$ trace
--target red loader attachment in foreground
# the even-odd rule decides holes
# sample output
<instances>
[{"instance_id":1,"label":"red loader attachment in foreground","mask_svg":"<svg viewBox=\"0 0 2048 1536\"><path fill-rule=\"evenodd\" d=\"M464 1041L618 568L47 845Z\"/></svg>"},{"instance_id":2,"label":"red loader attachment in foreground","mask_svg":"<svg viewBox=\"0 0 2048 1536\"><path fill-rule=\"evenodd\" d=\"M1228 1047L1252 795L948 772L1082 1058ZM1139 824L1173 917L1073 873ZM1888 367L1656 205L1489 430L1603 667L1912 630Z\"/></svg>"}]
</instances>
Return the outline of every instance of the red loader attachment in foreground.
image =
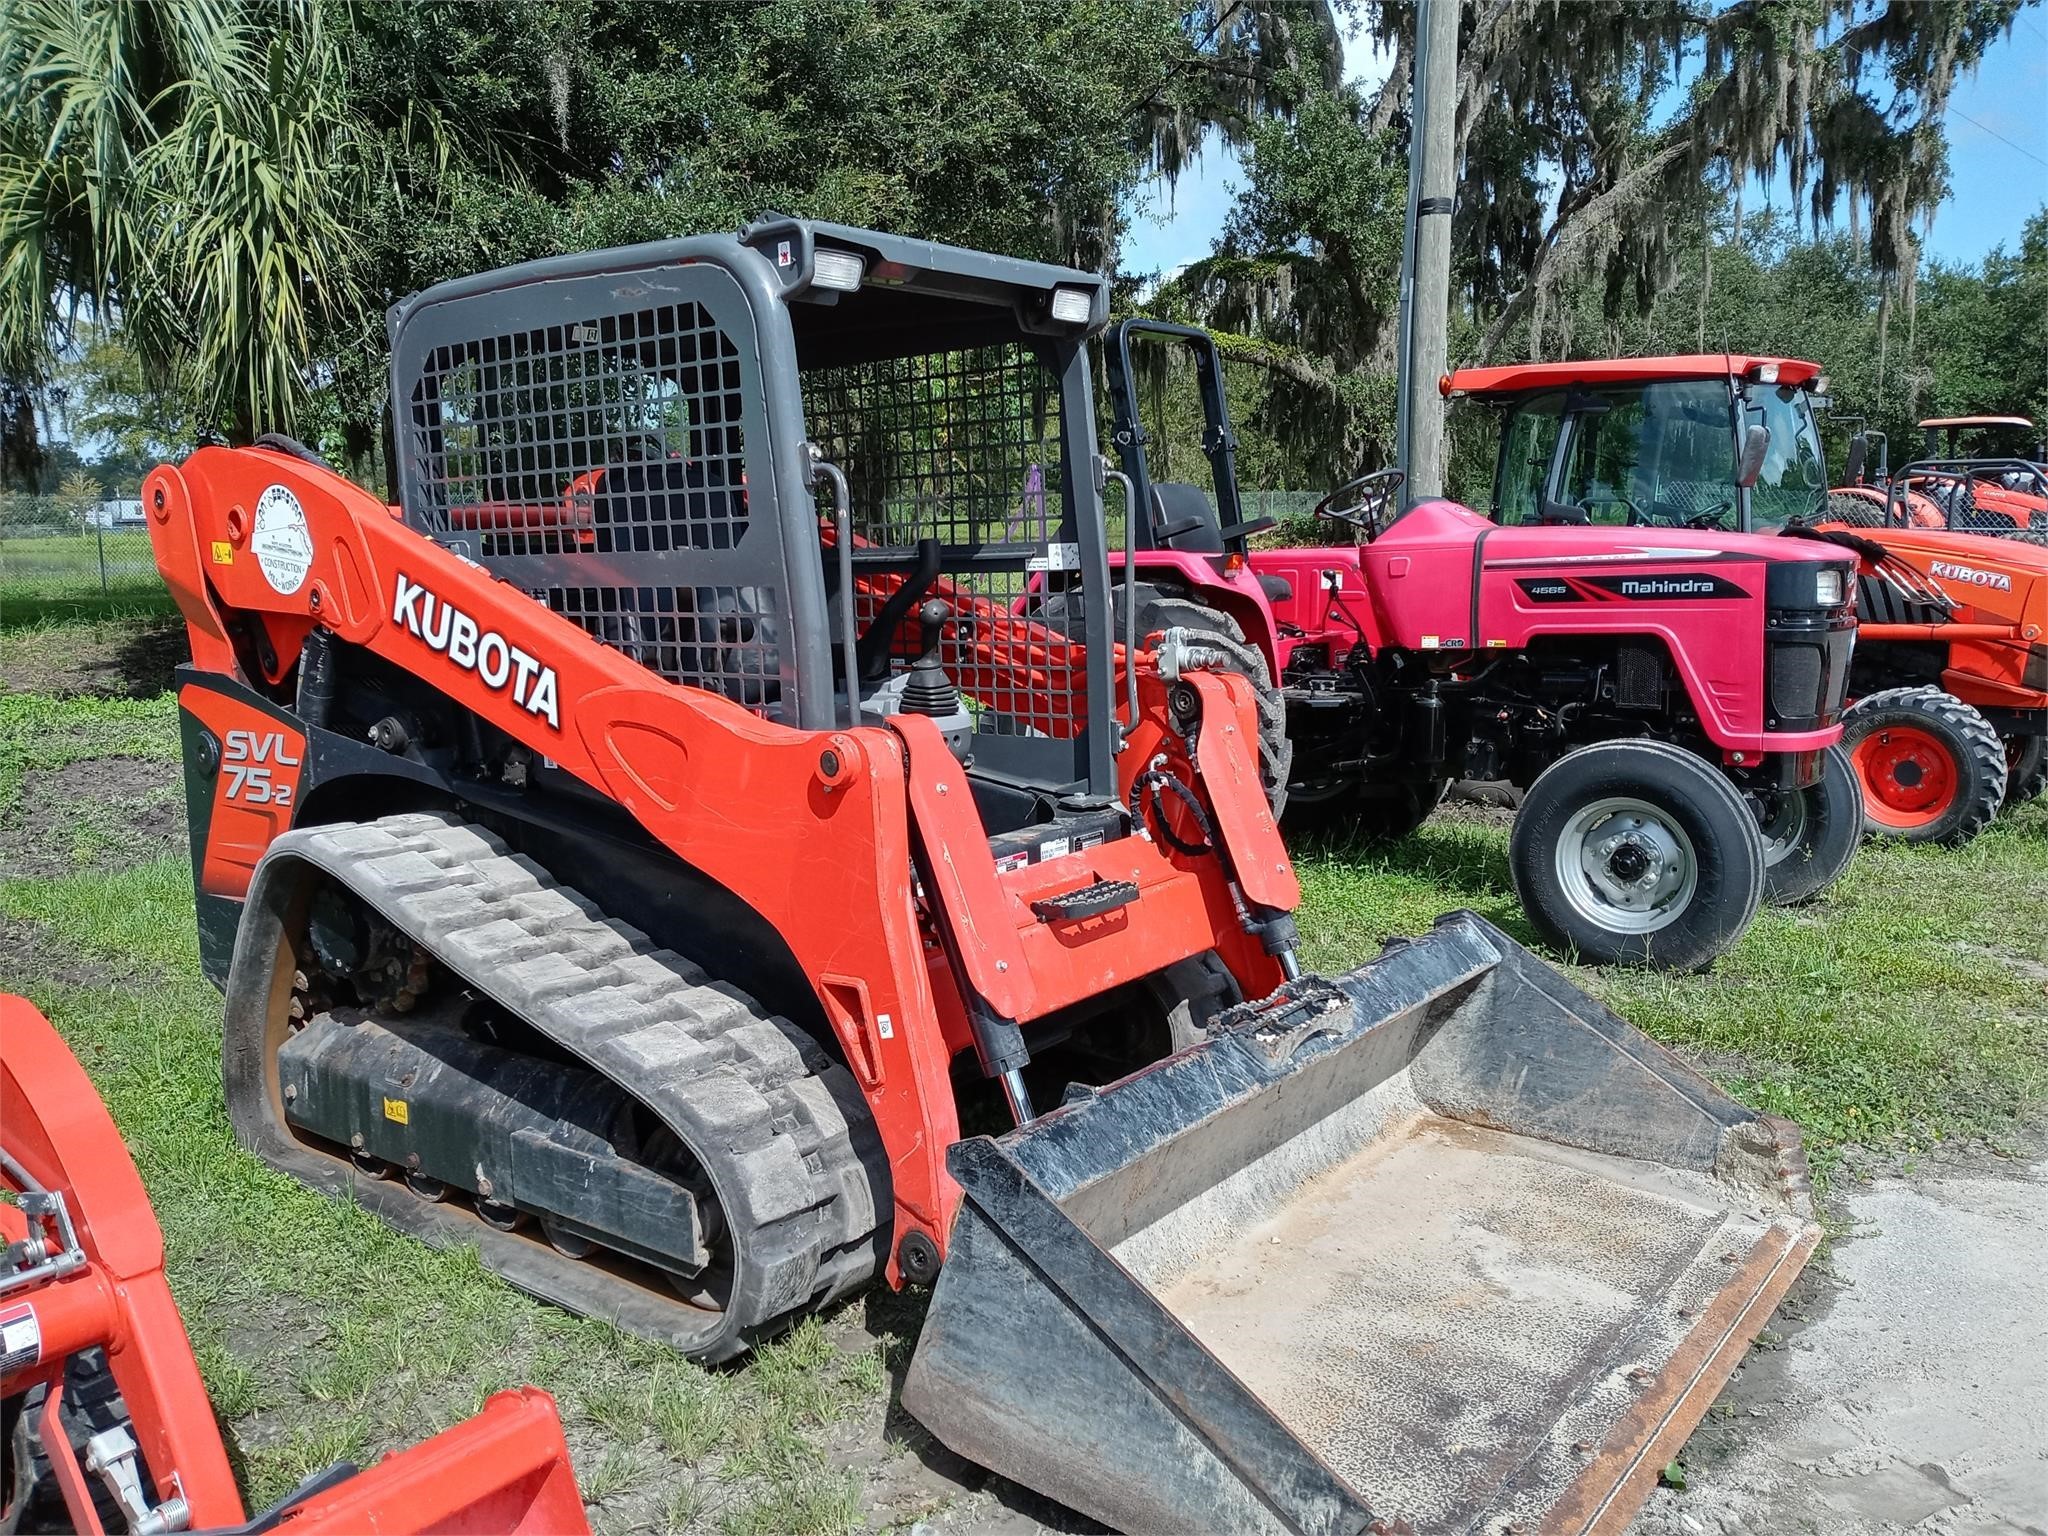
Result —
<instances>
[{"instance_id":1,"label":"red loader attachment in foreground","mask_svg":"<svg viewBox=\"0 0 2048 1536\"><path fill-rule=\"evenodd\" d=\"M1818 1241L1797 1134L1789 1124L1745 1110L1480 918L1460 913L1343 978L1304 978L1220 1021L1211 1040L1001 1137L958 1143L948 1165L967 1193L902 1400L956 1451L1126 1531L1526 1533L1620 1531L1704 1412Z\"/></svg>"},{"instance_id":2,"label":"red loader attachment in foreground","mask_svg":"<svg viewBox=\"0 0 2048 1536\"><path fill-rule=\"evenodd\" d=\"M362 1471L344 1464L316 1478L277 1509L248 1522L163 1267L162 1233L118 1131L84 1071L46 1018L22 998L0 995L0 1182L13 1198L0 1208L0 1529L77 1531L279 1530L306 1533L578 1533L588 1529L553 1401L535 1388L497 1394L477 1417ZM66 1399L91 1396L89 1417Z\"/></svg>"}]
</instances>

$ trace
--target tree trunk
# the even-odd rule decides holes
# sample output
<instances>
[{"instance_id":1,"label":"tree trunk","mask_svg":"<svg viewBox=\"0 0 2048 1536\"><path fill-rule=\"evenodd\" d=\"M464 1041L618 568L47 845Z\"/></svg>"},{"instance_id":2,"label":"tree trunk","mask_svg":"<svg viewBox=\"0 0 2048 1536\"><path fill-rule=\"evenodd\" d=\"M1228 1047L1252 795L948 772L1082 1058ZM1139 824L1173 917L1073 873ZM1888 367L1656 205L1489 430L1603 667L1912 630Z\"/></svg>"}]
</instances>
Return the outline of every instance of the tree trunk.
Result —
<instances>
[{"instance_id":1,"label":"tree trunk","mask_svg":"<svg viewBox=\"0 0 2048 1536\"><path fill-rule=\"evenodd\" d=\"M29 494L38 493L44 461L32 391L16 379L0 382L0 487L17 487Z\"/></svg>"}]
</instances>

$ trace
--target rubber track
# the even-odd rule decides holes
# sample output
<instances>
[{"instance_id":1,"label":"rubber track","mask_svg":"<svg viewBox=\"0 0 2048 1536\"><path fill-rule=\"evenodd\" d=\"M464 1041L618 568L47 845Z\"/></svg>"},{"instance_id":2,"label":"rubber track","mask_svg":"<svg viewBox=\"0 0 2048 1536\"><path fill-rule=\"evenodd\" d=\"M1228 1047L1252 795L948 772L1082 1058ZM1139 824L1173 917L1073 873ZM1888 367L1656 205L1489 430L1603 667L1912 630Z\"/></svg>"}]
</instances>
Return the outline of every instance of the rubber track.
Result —
<instances>
[{"instance_id":1,"label":"rubber track","mask_svg":"<svg viewBox=\"0 0 2048 1536\"><path fill-rule=\"evenodd\" d=\"M886 1162L870 1115L852 1076L803 1031L591 903L482 829L430 813L292 831L276 840L272 851L307 861L334 877L466 982L632 1093L661 1118L701 1162L716 1190L740 1259L730 1313L692 1355L710 1361L737 1354L755 1338L864 1284L878 1267L877 1227L889 1214Z\"/></svg>"}]
</instances>

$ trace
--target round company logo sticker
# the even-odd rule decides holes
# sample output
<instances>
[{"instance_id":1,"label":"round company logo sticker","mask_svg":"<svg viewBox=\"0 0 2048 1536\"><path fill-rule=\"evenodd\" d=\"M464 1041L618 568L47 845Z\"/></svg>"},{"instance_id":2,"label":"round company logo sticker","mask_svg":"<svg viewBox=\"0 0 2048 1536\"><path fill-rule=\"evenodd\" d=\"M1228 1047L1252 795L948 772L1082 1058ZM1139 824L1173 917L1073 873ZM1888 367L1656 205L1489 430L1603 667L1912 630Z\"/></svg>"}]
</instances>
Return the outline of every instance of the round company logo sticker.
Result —
<instances>
[{"instance_id":1,"label":"round company logo sticker","mask_svg":"<svg viewBox=\"0 0 2048 1536\"><path fill-rule=\"evenodd\" d=\"M313 546L303 508L292 491L279 483L264 489L257 501L250 547L265 578L276 591L287 596L297 591L306 579L313 557Z\"/></svg>"}]
</instances>

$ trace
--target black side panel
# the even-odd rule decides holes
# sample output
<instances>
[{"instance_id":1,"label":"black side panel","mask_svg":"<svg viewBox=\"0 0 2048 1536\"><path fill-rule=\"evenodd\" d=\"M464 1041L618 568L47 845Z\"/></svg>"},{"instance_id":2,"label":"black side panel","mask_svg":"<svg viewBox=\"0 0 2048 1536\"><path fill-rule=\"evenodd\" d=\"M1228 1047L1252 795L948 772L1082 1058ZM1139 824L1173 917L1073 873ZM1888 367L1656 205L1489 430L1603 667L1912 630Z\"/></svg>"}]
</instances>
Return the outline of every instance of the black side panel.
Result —
<instances>
[{"instance_id":1,"label":"black side panel","mask_svg":"<svg viewBox=\"0 0 2048 1536\"><path fill-rule=\"evenodd\" d=\"M446 780L425 766L378 751L345 735L306 727L297 716L231 678L187 664L177 668L176 683L182 700L187 689L201 688L233 700L306 737L293 826L358 816L363 806L375 806L375 813L443 805L454 799ZM202 971L215 986L224 988L243 909L243 901L207 891L202 884L203 863L211 834L216 777L222 758L222 742L181 702L180 738Z\"/></svg>"}]
</instances>

